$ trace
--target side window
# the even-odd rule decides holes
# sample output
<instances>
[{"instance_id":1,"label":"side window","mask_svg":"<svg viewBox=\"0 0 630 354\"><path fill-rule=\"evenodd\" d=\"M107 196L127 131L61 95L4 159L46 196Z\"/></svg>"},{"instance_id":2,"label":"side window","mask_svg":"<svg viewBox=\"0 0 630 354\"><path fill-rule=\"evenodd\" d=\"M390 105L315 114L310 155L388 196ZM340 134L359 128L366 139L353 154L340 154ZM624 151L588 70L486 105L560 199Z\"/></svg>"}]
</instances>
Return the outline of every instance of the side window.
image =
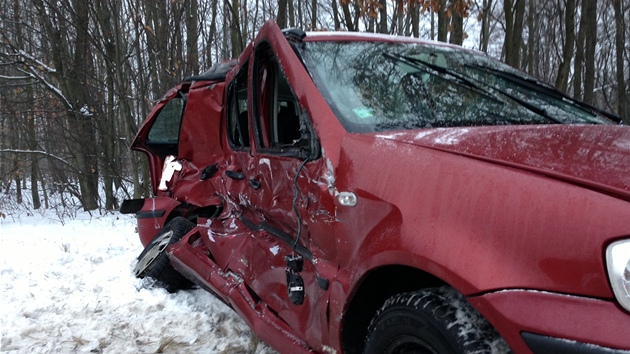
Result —
<instances>
[{"instance_id":1,"label":"side window","mask_svg":"<svg viewBox=\"0 0 630 354\"><path fill-rule=\"evenodd\" d=\"M180 128L185 102L182 97L176 97L163 106L148 134L148 142L154 144L178 144Z\"/></svg>"},{"instance_id":2,"label":"side window","mask_svg":"<svg viewBox=\"0 0 630 354\"><path fill-rule=\"evenodd\" d=\"M301 146L308 145L308 141L302 140L303 132L306 128L300 121L300 106L273 52L268 44L264 43L257 48L255 67L255 81L256 85L254 93L255 100L254 104L257 121L257 141L261 148L270 150L283 152L299 150Z\"/></svg>"},{"instance_id":3,"label":"side window","mask_svg":"<svg viewBox=\"0 0 630 354\"><path fill-rule=\"evenodd\" d=\"M248 65L246 62L240 70L235 78L229 86L228 98L227 127L230 144L236 149L249 148L249 127L247 93L247 79Z\"/></svg>"}]
</instances>

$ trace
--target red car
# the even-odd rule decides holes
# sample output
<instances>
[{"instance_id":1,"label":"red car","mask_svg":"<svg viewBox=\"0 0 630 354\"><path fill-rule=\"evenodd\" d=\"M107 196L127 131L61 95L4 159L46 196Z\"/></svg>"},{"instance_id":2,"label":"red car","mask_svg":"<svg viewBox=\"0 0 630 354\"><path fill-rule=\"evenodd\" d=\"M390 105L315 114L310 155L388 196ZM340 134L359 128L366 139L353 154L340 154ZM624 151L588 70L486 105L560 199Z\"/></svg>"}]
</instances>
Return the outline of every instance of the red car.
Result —
<instances>
[{"instance_id":1,"label":"red car","mask_svg":"<svg viewBox=\"0 0 630 354\"><path fill-rule=\"evenodd\" d=\"M121 211L136 214L141 242L147 247L138 258L136 276L155 278L171 292L194 284L211 292L235 310L261 339L283 353L459 353L482 352L549 353L628 353L630 349L630 128L618 125L616 117L568 97L526 75L484 55L453 46L407 38L366 34L283 31L269 21L237 60L220 65L175 87L157 104L137 134L132 149L145 153L149 160L154 198L125 201Z\"/></svg>"}]
</instances>

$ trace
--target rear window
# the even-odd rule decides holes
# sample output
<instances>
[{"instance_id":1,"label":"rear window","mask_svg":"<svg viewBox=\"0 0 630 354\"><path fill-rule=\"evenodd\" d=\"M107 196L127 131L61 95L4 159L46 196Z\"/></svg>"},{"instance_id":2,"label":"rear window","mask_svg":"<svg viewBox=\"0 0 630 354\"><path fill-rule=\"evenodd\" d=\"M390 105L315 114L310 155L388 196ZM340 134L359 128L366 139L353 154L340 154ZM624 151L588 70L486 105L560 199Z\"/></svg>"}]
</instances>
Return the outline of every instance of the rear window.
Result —
<instances>
[{"instance_id":1,"label":"rear window","mask_svg":"<svg viewBox=\"0 0 630 354\"><path fill-rule=\"evenodd\" d=\"M163 107L150 130L148 136L149 143L168 144L178 143L182 116L185 104L184 99L180 97L176 97L170 101Z\"/></svg>"}]
</instances>

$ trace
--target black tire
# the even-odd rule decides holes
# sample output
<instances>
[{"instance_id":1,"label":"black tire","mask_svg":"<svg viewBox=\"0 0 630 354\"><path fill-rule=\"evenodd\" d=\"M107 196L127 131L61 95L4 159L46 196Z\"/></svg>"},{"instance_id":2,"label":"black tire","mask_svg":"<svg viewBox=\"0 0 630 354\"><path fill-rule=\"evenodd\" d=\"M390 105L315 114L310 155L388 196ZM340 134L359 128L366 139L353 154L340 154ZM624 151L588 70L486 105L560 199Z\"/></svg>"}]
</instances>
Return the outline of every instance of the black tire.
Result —
<instances>
[{"instance_id":1,"label":"black tire","mask_svg":"<svg viewBox=\"0 0 630 354\"><path fill-rule=\"evenodd\" d=\"M190 288L193 284L173 268L168 257L165 253L167 247L179 241L185 235L195 227L194 223L182 217L176 217L167 223L147 246L138 257L138 261L134 269L135 277L142 278L150 278L155 280L155 284L164 288L171 293L181 289Z\"/></svg>"},{"instance_id":2,"label":"black tire","mask_svg":"<svg viewBox=\"0 0 630 354\"><path fill-rule=\"evenodd\" d=\"M463 296L453 289L448 287L442 287L395 295L387 300L372 320L368 330L364 354L416 354L423 353L446 354L481 353L511 353L509 346L498 333L466 300Z\"/></svg>"}]
</instances>

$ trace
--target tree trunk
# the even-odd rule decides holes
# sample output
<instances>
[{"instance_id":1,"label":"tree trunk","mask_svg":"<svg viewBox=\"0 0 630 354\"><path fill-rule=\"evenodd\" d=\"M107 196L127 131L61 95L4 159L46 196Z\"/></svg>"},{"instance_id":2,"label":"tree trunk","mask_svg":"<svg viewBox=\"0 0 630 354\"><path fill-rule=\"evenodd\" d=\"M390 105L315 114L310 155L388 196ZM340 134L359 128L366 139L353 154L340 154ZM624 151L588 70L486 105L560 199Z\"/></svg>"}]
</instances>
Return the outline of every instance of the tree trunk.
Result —
<instances>
[{"instance_id":1,"label":"tree trunk","mask_svg":"<svg viewBox=\"0 0 630 354\"><path fill-rule=\"evenodd\" d=\"M430 12L430 38L431 40L435 40L435 14L434 7L435 6L431 5L429 10Z\"/></svg>"},{"instance_id":2,"label":"tree trunk","mask_svg":"<svg viewBox=\"0 0 630 354\"><path fill-rule=\"evenodd\" d=\"M525 7L525 0L504 0L505 22L506 29L504 45L505 53L505 59L506 63L514 67L520 67L520 59L522 39L522 35Z\"/></svg>"},{"instance_id":3,"label":"tree trunk","mask_svg":"<svg viewBox=\"0 0 630 354\"><path fill-rule=\"evenodd\" d=\"M41 207L41 203L38 188L38 160L37 156L33 156L30 165L30 175L31 193L33 209L37 210ZM29 150L37 150L37 145L35 127L35 119L33 115L33 98L32 89L29 85L27 91L29 103L31 107L29 110L30 112L26 113L29 145Z\"/></svg>"},{"instance_id":4,"label":"tree trunk","mask_svg":"<svg viewBox=\"0 0 630 354\"><path fill-rule=\"evenodd\" d=\"M388 32L387 19L388 21L387 14L387 0L379 0L380 5L379 24L379 28L378 32L380 33L387 34Z\"/></svg>"},{"instance_id":5,"label":"tree trunk","mask_svg":"<svg viewBox=\"0 0 630 354\"><path fill-rule=\"evenodd\" d=\"M154 3L144 3L145 19L144 32L146 35L146 53L148 57L146 70L147 70L149 78L149 88L151 95L148 99L152 100L157 99L158 92L162 91L159 74L162 60L159 59L159 53L165 52L165 49L159 45L157 34L159 23L159 19L154 17L155 10L153 9L153 5L157 6L160 2L159 1ZM140 0L137 0L137 6L139 6Z\"/></svg>"},{"instance_id":6,"label":"tree trunk","mask_svg":"<svg viewBox=\"0 0 630 354\"><path fill-rule=\"evenodd\" d=\"M312 0L311 3L311 30L316 30L317 28L317 15L318 1L316 0Z\"/></svg>"},{"instance_id":7,"label":"tree trunk","mask_svg":"<svg viewBox=\"0 0 630 354\"><path fill-rule=\"evenodd\" d=\"M419 21L420 15L419 17L420 8L418 2L414 1L412 2L411 3L411 19L412 33L413 37L418 38L419 38L419 30L420 28Z\"/></svg>"},{"instance_id":8,"label":"tree trunk","mask_svg":"<svg viewBox=\"0 0 630 354\"><path fill-rule=\"evenodd\" d=\"M286 28L287 26L287 0L278 0L278 10L276 22L278 26L282 29ZM235 1L237 0L232 0Z\"/></svg>"},{"instance_id":9,"label":"tree trunk","mask_svg":"<svg viewBox=\"0 0 630 354\"><path fill-rule=\"evenodd\" d=\"M297 0L298 4L297 9L298 15L297 15L299 23L299 28L304 28L304 22L305 22L303 18L303 0ZM263 0L263 4L264 4L264 0ZM351 0L347 0L348 2Z\"/></svg>"},{"instance_id":10,"label":"tree trunk","mask_svg":"<svg viewBox=\"0 0 630 354\"><path fill-rule=\"evenodd\" d=\"M288 12L289 24L291 28L295 28L295 10L293 1L288 1ZM337 14L337 8L333 0L333 12ZM338 22L338 17L337 20Z\"/></svg>"},{"instance_id":11,"label":"tree trunk","mask_svg":"<svg viewBox=\"0 0 630 354\"><path fill-rule=\"evenodd\" d=\"M492 0L483 0L482 11L482 26L481 31L480 50L487 54L488 49L489 39L491 11L492 5Z\"/></svg>"},{"instance_id":12,"label":"tree trunk","mask_svg":"<svg viewBox=\"0 0 630 354\"><path fill-rule=\"evenodd\" d=\"M462 10L456 5L463 5L456 2L451 2L451 12L452 16L451 19L452 27L452 31L449 39L449 43L462 46L463 42L463 15L460 11Z\"/></svg>"},{"instance_id":13,"label":"tree trunk","mask_svg":"<svg viewBox=\"0 0 630 354\"><path fill-rule=\"evenodd\" d=\"M73 0L71 9L74 15L72 23L76 34L72 42L62 37L60 29L56 27L65 22L49 18L54 12L47 9L42 0L34 0L46 33L51 45L53 60L62 95L66 98L67 120L70 128L67 132L69 139L69 152L75 156L75 166L78 176L81 202L84 210L88 211L98 209L98 171L95 133L93 124L95 118L90 111L91 101L91 96L88 91L90 78L93 77L90 42L88 35L89 15L89 0Z\"/></svg>"},{"instance_id":14,"label":"tree trunk","mask_svg":"<svg viewBox=\"0 0 630 354\"><path fill-rule=\"evenodd\" d=\"M241 36L241 32L239 16L239 0L232 0L231 5L228 0L225 0L231 13L230 35L231 43L231 49L232 47L231 56L233 58L237 58L243 50L243 45ZM284 9L285 12L284 25L286 28L286 3Z\"/></svg>"},{"instance_id":15,"label":"tree trunk","mask_svg":"<svg viewBox=\"0 0 630 354\"><path fill-rule=\"evenodd\" d=\"M513 0L504 0L503 3L505 18L505 37L504 42L505 62L510 65L515 66L513 62L514 45L514 37L513 33L514 25L514 17Z\"/></svg>"},{"instance_id":16,"label":"tree trunk","mask_svg":"<svg viewBox=\"0 0 630 354\"><path fill-rule=\"evenodd\" d=\"M18 204L22 204L23 202L23 197L22 192L20 175L16 174L14 178L14 181L16 185L16 203Z\"/></svg>"},{"instance_id":17,"label":"tree trunk","mask_svg":"<svg viewBox=\"0 0 630 354\"><path fill-rule=\"evenodd\" d=\"M95 132L93 122L95 118L89 111L90 103L89 94L85 88L90 86L88 82L91 76L90 40L88 36L89 16L89 0L74 0L74 7L76 14L76 23L77 33L74 46L75 50L72 64L69 71L70 77L64 80L74 80L70 82L65 82L66 89L75 104L74 109L69 115L70 121L75 123L70 126L76 128L76 153L79 164L79 180L83 207L85 211L98 209L98 170ZM79 77L79 84L74 82Z\"/></svg>"},{"instance_id":18,"label":"tree trunk","mask_svg":"<svg viewBox=\"0 0 630 354\"><path fill-rule=\"evenodd\" d=\"M350 11L349 6L350 2L349 0L347 1L341 0L341 4L345 22L347 30L350 31L357 31L356 27L354 25Z\"/></svg>"},{"instance_id":19,"label":"tree trunk","mask_svg":"<svg viewBox=\"0 0 630 354\"><path fill-rule=\"evenodd\" d=\"M198 7L197 0L188 0L184 3L185 7L186 40L186 66L184 72L184 76L199 75L199 66L198 39Z\"/></svg>"},{"instance_id":20,"label":"tree trunk","mask_svg":"<svg viewBox=\"0 0 630 354\"><path fill-rule=\"evenodd\" d=\"M565 41L563 45L563 56L562 61L559 67L558 75L556 79L555 86L559 91L566 92L568 87L569 71L571 65L571 61L574 53L575 39L575 6L576 0L567 0L566 4L565 23Z\"/></svg>"},{"instance_id":21,"label":"tree trunk","mask_svg":"<svg viewBox=\"0 0 630 354\"><path fill-rule=\"evenodd\" d=\"M587 5L583 3L582 8L579 26L578 34L576 38L575 47L576 45L575 51L573 71L573 96L578 99L582 99L582 77L584 62L584 56L585 44L587 15L584 11L586 10Z\"/></svg>"},{"instance_id":22,"label":"tree trunk","mask_svg":"<svg viewBox=\"0 0 630 354\"><path fill-rule=\"evenodd\" d=\"M211 49L212 47L211 43L214 41L216 34L216 22L218 2L220 0L212 0L211 12L212 18L211 16L209 35L209 40L206 52L207 58L208 67L212 65L213 61ZM258 9L258 7L255 8Z\"/></svg>"},{"instance_id":23,"label":"tree trunk","mask_svg":"<svg viewBox=\"0 0 630 354\"><path fill-rule=\"evenodd\" d=\"M395 15L395 19L396 20L392 19L392 28L395 24L396 27L395 32L393 28L388 32L392 34L395 33L400 36L402 36L404 32L404 19L405 15L404 2L403 0L397 0L396 3Z\"/></svg>"},{"instance_id":24,"label":"tree trunk","mask_svg":"<svg viewBox=\"0 0 630 354\"><path fill-rule=\"evenodd\" d=\"M593 104L594 102L595 67L595 54L597 35L597 0L583 0L584 9L582 15L586 18L585 23L585 28L586 38L584 44L584 64L585 68L584 75L584 93L583 98L586 103Z\"/></svg>"},{"instance_id":25,"label":"tree trunk","mask_svg":"<svg viewBox=\"0 0 630 354\"><path fill-rule=\"evenodd\" d=\"M536 15L535 0L529 0L527 25L528 24L527 62L526 63L527 67L527 71L530 75L534 75L535 69L534 70L535 57L536 59L535 50L536 24Z\"/></svg>"},{"instance_id":26,"label":"tree trunk","mask_svg":"<svg viewBox=\"0 0 630 354\"><path fill-rule=\"evenodd\" d=\"M24 114L19 114L21 118L25 118L26 122L26 136L28 143L28 148L31 150L37 150L37 141L35 127L34 106L35 108L33 89L31 85L29 85L24 88L23 94L26 99L24 106L20 105L24 109ZM38 160L37 156L32 156L30 163L30 178L32 205L35 210L39 209L41 207L41 203L38 190ZM15 34L17 47L21 50L25 50L23 35L21 26L16 26ZM16 24L20 22L20 2L16 0L14 2L14 20Z\"/></svg>"},{"instance_id":27,"label":"tree trunk","mask_svg":"<svg viewBox=\"0 0 630 354\"><path fill-rule=\"evenodd\" d=\"M332 0L332 2L333 18L335 31L339 31L341 30L341 26L339 16L338 5L336 0Z\"/></svg>"},{"instance_id":28,"label":"tree trunk","mask_svg":"<svg viewBox=\"0 0 630 354\"><path fill-rule=\"evenodd\" d=\"M618 114L626 125L630 125L630 118L627 111L628 103L627 104L628 94L626 90L626 86L624 74L624 50L625 38L624 15L622 11L622 0L613 0L613 4L615 15L615 25L616 65L617 91L618 95L617 100L618 110Z\"/></svg>"},{"instance_id":29,"label":"tree trunk","mask_svg":"<svg viewBox=\"0 0 630 354\"><path fill-rule=\"evenodd\" d=\"M438 16L438 33L437 40L441 42L447 42L448 27L451 19L447 16L447 12L448 6L446 0L439 0L439 7L437 12Z\"/></svg>"}]
</instances>

